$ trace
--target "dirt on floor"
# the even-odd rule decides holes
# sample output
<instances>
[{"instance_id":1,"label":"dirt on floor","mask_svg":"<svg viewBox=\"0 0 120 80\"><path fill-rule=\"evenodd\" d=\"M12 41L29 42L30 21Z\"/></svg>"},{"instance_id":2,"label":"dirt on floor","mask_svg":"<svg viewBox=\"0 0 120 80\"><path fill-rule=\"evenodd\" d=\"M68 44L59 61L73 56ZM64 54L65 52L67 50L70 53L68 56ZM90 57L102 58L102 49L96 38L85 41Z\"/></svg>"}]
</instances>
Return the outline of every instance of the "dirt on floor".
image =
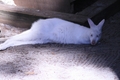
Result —
<instances>
[{"instance_id":1,"label":"dirt on floor","mask_svg":"<svg viewBox=\"0 0 120 80\"><path fill-rule=\"evenodd\" d=\"M119 80L120 76L120 27L120 12L119 12L107 20L106 20L105 24L103 28L103 33L102 38L98 45L94 46L88 45L74 45L56 44L52 44L34 45L26 45L8 48L7 50L1 51L0 52L0 80ZM4 40L4 39L19 33L25 30L27 29L25 29L17 28L9 25L3 24L1 22L0 26L1 34L0 42L1 44Z\"/></svg>"}]
</instances>

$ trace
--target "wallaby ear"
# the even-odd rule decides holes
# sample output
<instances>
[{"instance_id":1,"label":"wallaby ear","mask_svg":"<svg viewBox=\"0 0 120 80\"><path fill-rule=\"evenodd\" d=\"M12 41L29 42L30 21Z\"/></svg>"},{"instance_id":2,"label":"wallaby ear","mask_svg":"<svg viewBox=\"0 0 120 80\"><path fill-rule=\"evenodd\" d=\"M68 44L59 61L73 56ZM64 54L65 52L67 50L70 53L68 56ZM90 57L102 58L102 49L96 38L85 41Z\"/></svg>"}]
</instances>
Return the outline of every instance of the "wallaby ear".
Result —
<instances>
[{"instance_id":1,"label":"wallaby ear","mask_svg":"<svg viewBox=\"0 0 120 80\"><path fill-rule=\"evenodd\" d=\"M102 29L102 27L105 21L105 19L102 20L102 22L101 20L97 26L100 28L98 29Z\"/></svg>"},{"instance_id":2,"label":"wallaby ear","mask_svg":"<svg viewBox=\"0 0 120 80\"><path fill-rule=\"evenodd\" d=\"M91 28L96 26L93 21L89 18L88 17L88 21L90 28Z\"/></svg>"}]
</instances>

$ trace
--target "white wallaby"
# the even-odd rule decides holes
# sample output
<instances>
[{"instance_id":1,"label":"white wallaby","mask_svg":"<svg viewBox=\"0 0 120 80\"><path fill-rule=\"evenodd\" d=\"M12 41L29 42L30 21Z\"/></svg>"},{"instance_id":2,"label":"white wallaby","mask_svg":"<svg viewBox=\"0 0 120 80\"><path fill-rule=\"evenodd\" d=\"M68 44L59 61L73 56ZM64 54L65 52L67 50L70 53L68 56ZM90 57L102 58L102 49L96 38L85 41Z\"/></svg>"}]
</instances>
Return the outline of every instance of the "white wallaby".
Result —
<instances>
[{"instance_id":1,"label":"white wallaby","mask_svg":"<svg viewBox=\"0 0 120 80\"><path fill-rule=\"evenodd\" d=\"M50 43L54 43L71 44L88 44L95 45L97 43L101 36L101 30L103 25L105 21L104 19L97 25L94 24L91 19L88 19L88 22L90 26L90 28L85 27L78 24L73 23L68 21L57 18L52 18L48 19L41 19L33 23L31 28L29 30L25 31L22 33L14 36L4 42L5 43L0 44L0 50L3 50L9 47L14 46L29 44L39 44Z\"/></svg>"}]
</instances>

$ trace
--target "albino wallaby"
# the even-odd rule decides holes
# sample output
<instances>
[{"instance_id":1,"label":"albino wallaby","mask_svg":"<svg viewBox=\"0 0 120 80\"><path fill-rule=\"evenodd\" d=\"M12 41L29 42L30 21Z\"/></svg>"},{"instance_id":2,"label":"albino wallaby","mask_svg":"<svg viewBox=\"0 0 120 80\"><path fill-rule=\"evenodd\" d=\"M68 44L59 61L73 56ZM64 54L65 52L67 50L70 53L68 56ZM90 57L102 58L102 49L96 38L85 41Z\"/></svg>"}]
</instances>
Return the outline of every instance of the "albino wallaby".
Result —
<instances>
[{"instance_id":1,"label":"albino wallaby","mask_svg":"<svg viewBox=\"0 0 120 80\"><path fill-rule=\"evenodd\" d=\"M88 19L88 22L90 26L90 28L85 27L81 25L77 24L64 20L57 18L51 18L49 19L41 19L33 23L31 28L29 30L25 31L22 33L14 36L4 42L5 43L0 44L0 50L3 50L11 46L15 46L29 44L39 44L50 43L54 43L71 44L88 44L95 45L101 37L101 30L103 25L105 21L104 19L97 25L94 24L91 19Z\"/></svg>"}]
</instances>

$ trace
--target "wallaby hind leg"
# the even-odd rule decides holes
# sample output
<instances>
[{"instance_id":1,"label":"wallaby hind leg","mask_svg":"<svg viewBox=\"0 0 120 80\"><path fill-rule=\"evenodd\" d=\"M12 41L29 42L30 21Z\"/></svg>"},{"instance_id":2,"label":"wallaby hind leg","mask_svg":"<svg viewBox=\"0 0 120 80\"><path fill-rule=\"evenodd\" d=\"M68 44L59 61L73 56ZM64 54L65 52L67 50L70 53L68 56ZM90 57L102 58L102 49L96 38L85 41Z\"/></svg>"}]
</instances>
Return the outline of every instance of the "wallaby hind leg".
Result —
<instances>
[{"instance_id":1,"label":"wallaby hind leg","mask_svg":"<svg viewBox=\"0 0 120 80\"><path fill-rule=\"evenodd\" d=\"M14 40L10 39L12 40L7 40L7 41L1 44L0 45L0 50L4 50L8 48L8 47L15 46L23 45L28 44L41 44L46 43L44 41L40 40L30 40L32 41L28 40L21 41L17 40Z\"/></svg>"},{"instance_id":2,"label":"wallaby hind leg","mask_svg":"<svg viewBox=\"0 0 120 80\"><path fill-rule=\"evenodd\" d=\"M39 43L43 43L41 39L40 41L40 38L36 38L39 36L33 33L29 30L26 31L20 34L14 36L4 42L5 43L0 44L0 50L3 50L11 46L15 46L27 44L37 44L39 41Z\"/></svg>"}]
</instances>

